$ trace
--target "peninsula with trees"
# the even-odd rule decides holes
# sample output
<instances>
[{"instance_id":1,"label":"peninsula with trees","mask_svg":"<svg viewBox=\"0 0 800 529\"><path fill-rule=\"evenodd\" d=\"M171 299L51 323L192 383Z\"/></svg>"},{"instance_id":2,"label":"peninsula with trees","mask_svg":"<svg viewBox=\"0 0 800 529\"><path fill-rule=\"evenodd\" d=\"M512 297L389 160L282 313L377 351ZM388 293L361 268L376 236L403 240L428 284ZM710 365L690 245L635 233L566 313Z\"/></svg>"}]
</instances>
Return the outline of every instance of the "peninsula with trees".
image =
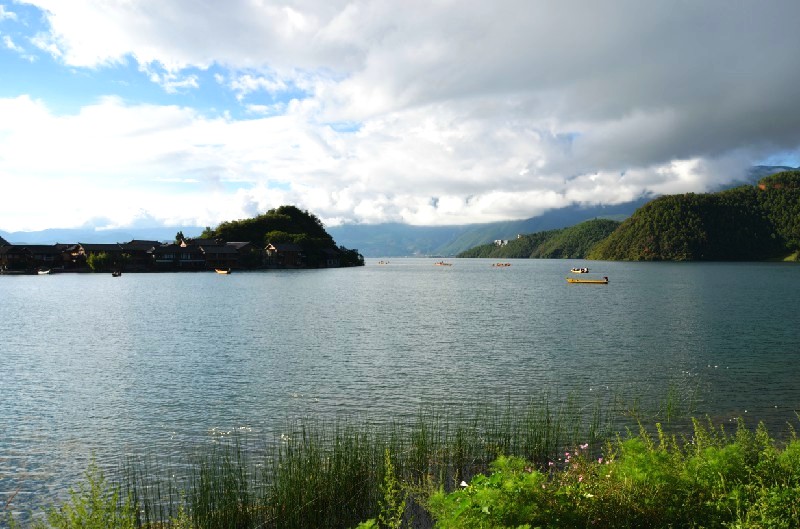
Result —
<instances>
[{"instance_id":1,"label":"peninsula with trees","mask_svg":"<svg viewBox=\"0 0 800 529\"><path fill-rule=\"evenodd\" d=\"M800 260L800 170L780 172L763 178L755 185L746 185L715 193L669 195L656 198L636 210L632 216L621 222L605 219L590 220L571 227L523 235L508 241L500 240L461 252L458 257L515 258L584 258L602 260L659 261L723 261Z\"/></svg>"},{"instance_id":2,"label":"peninsula with trees","mask_svg":"<svg viewBox=\"0 0 800 529\"><path fill-rule=\"evenodd\" d=\"M224 222L215 228L207 227L199 238L185 238L180 230L173 241L165 242L141 240L109 244L75 243L59 243L50 245L11 244L0 238L0 273L8 274L81 271L107 272L131 271L136 272L226 270L333 268L364 265L364 257L356 250L338 246L325 229L320 219L313 214L290 205L285 205L253 218Z\"/></svg>"}]
</instances>

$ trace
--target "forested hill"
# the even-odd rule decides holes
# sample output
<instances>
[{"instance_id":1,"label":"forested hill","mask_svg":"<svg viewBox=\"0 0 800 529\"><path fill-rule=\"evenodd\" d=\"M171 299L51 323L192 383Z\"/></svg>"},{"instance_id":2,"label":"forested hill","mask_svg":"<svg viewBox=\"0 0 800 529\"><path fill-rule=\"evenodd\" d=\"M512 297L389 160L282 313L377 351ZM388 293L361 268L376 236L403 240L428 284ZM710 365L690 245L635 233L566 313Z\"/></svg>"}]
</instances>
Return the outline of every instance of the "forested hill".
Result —
<instances>
[{"instance_id":1,"label":"forested hill","mask_svg":"<svg viewBox=\"0 0 800 529\"><path fill-rule=\"evenodd\" d=\"M718 193L673 195L657 198L640 208L608 237L596 245L589 253L588 258L612 260L759 260L779 258L797 258L800 247L800 170L782 172L763 178L754 186L743 186Z\"/></svg>"},{"instance_id":2,"label":"forested hill","mask_svg":"<svg viewBox=\"0 0 800 529\"><path fill-rule=\"evenodd\" d=\"M313 214L290 205L285 205L253 218L223 222L214 229L208 228L202 233L201 238L218 238L229 241L249 242L261 247L271 244L294 244L300 247L306 256L309 265L314 266L315 261L324 260L326 253L333 251L337 253L342 266L364 265L363 257L355 250L345 248L341 246L337 247L333 238L327 233L321 220Z\"/></svg>"},{"instance_id":3,"label":"forested hill","mask_svg":"<svg viewBox=\"0 0 800 529\"><path fill-rule=\"evenodd\" d=\"M476 258L476 257L504 259L509 258L585 258L589 251L595 244L609 236L620 224L620 222L607 219L596 219L580 223L571 227L538 232L532 234L520 235L516 238L505 243L481 245L460 253L458 257Z\"/></svg>"}]
</instances>

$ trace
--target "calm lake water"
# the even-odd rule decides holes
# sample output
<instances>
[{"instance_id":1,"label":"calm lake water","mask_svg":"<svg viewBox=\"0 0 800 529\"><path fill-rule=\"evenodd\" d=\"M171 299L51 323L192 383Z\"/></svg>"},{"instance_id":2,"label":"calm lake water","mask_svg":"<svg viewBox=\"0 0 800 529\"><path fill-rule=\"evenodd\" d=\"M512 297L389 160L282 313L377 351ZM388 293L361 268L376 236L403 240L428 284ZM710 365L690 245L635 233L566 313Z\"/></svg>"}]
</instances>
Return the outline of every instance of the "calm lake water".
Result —
<instances>
[{"instance_id":1,"label":"calm lake water","mask_svg":"<svg viewBox=\"0 0 800 529\"><path fill-rule=\"evenodd\" d=\"M457 408L467 402L524 401L544 395L574 395L581 399L614 397L625 402L658 403L674 388L681 399L693 399L696 413L724 421L740 416L766 420L773 431L781 429L800 407L800 265L778 263L634 263L515 259L510 267L494 268L490 260L451 260L453 266L439 267L431 259L393 259L387 266L370 259L363 269L237 273L227 276L211 273L98 275L0 276L0 507L17 491L13 506L37 505L76 480L92 453L101 462L117 461L125 453L171 454L235 429L274 436L292 418L370 417L376 420L404 420L428 404ZM571 266L587 266L610 279L610 285L569 285L564 279Z\"/></svg>"}]
</instances>

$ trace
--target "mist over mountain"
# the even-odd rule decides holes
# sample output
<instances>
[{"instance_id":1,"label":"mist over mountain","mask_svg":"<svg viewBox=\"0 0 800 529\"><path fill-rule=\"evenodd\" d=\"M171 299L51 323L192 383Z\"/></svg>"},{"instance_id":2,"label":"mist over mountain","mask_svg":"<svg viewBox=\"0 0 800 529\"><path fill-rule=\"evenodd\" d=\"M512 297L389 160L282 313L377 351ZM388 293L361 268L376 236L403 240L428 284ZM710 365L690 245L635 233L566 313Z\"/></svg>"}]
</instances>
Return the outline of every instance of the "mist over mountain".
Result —
<instances>
[{"instance_id":1,"label":"mist over mountain","mask_svg":"<svg viewBox=\"0 0 800 529\"><path fill-rule=\"evenodd\" d=\"M400 224L344 225L328 228L329 232L338 243L350 248L357 248L361 254L367 257L432 256L453 256L467 249L499 239L514 239L518 235L571 226L587 220L598 218L622 220L632 215L634 211L649 201L652 196L634 201L611 206L572 206L549 211L540 216L521 220L457 226L415 226Z\"/></svg>"},{"instance_id":2,"label":"mist over mountain","mask_svg":"<svg viewBox=\"0 0 800 529\"><path fill-rule=\"evenodd\" d=\"M568 227L591 219L600 218L623 220L631 216L636 210L656 197L646 196L637 200L615 205L582 206L577 205L551 210L539 216L520 220L452 226L416 226L398 223L368 224L347 224L325 228L338 244L355 249L366 257L434 256L453 256L468 249L500 239L514 239L518 235ZM0 229L0 237L13 244L50 244L71 242L100 243L126 242L134 239L168 241L174 240L175 234L180 230L188 237L198 237L204 228L196 226L174 226L170 227L137 228L112 230L80 229L51 229L29 232L5 232ZM712 191L717 191L742 185L753 185L766 176L779 172L795 169L791 167L759 165L752 167L741 181L732 182Z\"/></svg>"}]
</instances>

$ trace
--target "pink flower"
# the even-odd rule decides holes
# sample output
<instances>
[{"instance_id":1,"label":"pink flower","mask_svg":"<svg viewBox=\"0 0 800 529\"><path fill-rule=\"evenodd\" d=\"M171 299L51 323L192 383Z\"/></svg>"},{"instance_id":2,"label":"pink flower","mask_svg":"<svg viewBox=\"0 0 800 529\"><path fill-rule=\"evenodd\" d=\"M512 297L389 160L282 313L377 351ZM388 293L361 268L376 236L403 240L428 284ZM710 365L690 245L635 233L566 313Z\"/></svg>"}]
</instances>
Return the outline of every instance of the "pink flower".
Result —
<instances>
[{"instance_id":1,"label":"pink flower","mask_svg":"<svg viewBox=\"0 0 800 529\"><path fill-rule=\"evenodd\" d=\"M582 482L584 478L583 475L580 475L578 481L581 482Z\"/></svg>"},{"instance_id":2,"label":"pink flower","mask_svg":"<svg viewBox=\"0 0 800 529\"><path fill-rule=\"evenodd\" d=\"M588 443L584 443L586 444L581 444L580 447L582 449L587 449L589 445Z\"/></svg>"},{"instance_id":3,"label":"pink flower","mask_svg":"<svg viewBox=\"0 0 800 529\"><path fill-rule=\"evenodd\" d=\"M598 459L598 463L601 464L602 464L603 460L603 458L601 457L599 458Z\"/></svg>"}]
</instances>

